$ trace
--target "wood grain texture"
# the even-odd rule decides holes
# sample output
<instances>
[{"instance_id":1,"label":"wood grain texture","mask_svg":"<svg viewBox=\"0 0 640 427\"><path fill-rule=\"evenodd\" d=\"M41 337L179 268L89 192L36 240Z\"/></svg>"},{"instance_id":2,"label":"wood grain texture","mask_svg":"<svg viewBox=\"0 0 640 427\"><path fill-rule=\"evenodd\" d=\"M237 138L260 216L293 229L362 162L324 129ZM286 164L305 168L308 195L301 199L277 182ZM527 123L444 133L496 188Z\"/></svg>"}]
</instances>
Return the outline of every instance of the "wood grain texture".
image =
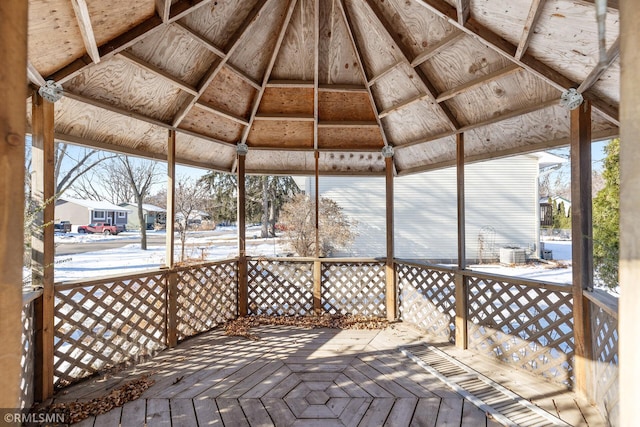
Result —
<instances>
[{"instance_id":1,"label":"wood grain texture","mask_svg":"<svg viewBox=\"0 0 640 427\"><path fill-rule=\"evenodd\" d=\"M603 73L591 89L596 95L609 102L615 105L620 102L620 59L618 59Z\"/></svg>"},{"instance_id":2,"label":"wood grain texture","mask_svg":"<svg viewBox=\"0 0 640 427\"><path fill-rule=\"evenodd\" d=\"M242 25L247 16L258 2L263 0L248 0L239 2L212 2L198 9L198 12L190 14L180 20L180 21L214 44L222 48L226 51L229 43L234 34Z\"/></svg>"},{"instance_id":3,"label":"wood grain texture","mask_svg":"<svg viewBox=\"0 0 640 427\"><path fill-rule=\"evenodd\" d=\"M66 85L72 92L142 114L163 121L169 121L178 109L190 95L185 93L161 77L140 68L121 58L113 57L87 69L81 74L70 81ZM100 84L100 80L107 81L112 84Z\"/></svg>"},{"instance_id":4,"label":"wood grain texture","mask_svg":"<svg viewBox=\"0 0 640 427\"><path fill-rule=\"evenodd\" d=\"M537 28L537 33L531 39L528 52L541 61L548 64L554 64L554 69L576 82L581 82L596 64L598 60L598 40L595 10L594 6L584 6L568 0L548 0L543 7ZM607 49L611 46L618 36L619 13L611 10L607 13L606 26L606 33Z\"/></svg>"},{"instance_id":5,"label":"wood grain texture","mask_svg":"<svg viewBox=\"0 0 640 427\"><path fill-rule=\"evenodd\" d=\"M258 17L251 29L240 41L238 46L229 59L229 63L235 66L257 81L262 81L262 80L278 38L278 33L281 27L287 11L287 2L282 1L268 3Z\"/></svg>"},{"instance_id":6,"label":"wood grain texture","mask_svg":"<svg viewBox=\"0 0 640 427\"><path fill-rule=\"evenodd\" d=\"M180 128L185 129L220 140L225 142L234 143L240 138L244 126L241 125L220 115L202 109L196 106L191 109L189 113L181 123Z\"/></svg>"},{"instance_id":7,"label":"wood grain texture","mask_svg":"<svg viewBox=\"0 0 640 427\"><path fill-rule=\"evenodd\" d=\"M253 87L225 66L220 71L203 93L200 99L205 102L211 105L233 113L239 116L247 118L250 112L252 104L257 92Z\"/></svg>"},{"instance_id":8,"label":"wood grain texture","mask_svg":"<svg viewBox=\"0 0 640 427\"><path fill-rule=\"evenodd\" d=\"M314 74L314 19L314 0L298 0L294 10L273 68L271 74L271 79L296 80L313 80Z\"/></svg>"},{"instance_id":9,"label":"wood grain texture","mask_svg":"<svg viewBox=\"0 0 640 427\"><path fill-rule=\"evenodd\" d=\"M318 76L320 85L340 84L347 85L364 85L364 77L359 69L357 56L349 40L349 34L343 19L340 18L338 0L321 1L319 5L320 19L320 29L318 49L319 53Z\"/></svg>"},{"instance_id":10,"label":"wood grain texture","mask_svg":"<svg viewBox=\"0 0 640 427\"><path fill-rule=\"evenodd\" d=\"M511 65L509 61L477 41L469 37L463 37L446 49L439 52L427 62L420 65L420 67L430 79L436 89L440 93Z\"/></svg>"},{"instance_id":11,"label":"wood grain texture","mask_svg":"<svg viewBox=\"0 0 640 427\"><path fill-rule=\"evenodd\" d=\"M479 22L490 27L493 31L513 44L518 46L522 32L526 22L530 6L530 2L515 2L507 0L495 0L489 1L471 0L472 14ZM531 32L537 32L535 26Z\"/></svg>"},{"instance_id":12,"label":"wood grain texture","mask_svg":"<svg viewBox=\"0 0 640 427\"><path fill-rule=\"evenodd\" d=\"M384 145L380 131L377 127L371 128L324 128L318 128L318 149L353 149L357 150L362 149L380 150Z\"/></svg>"},{"instance_id":13,"label":"wood grain texture","mask_svg":"<svg viewBox=\"0 0 640 427\"><path fill-rule=\"evenodd\" d=\"M375 120L375 114L372 108L367 93L328 92L322 91L318 94L318 113L320 121L371 121Z\"/></svg>"},{"instance_id":14,"label":"wood grain texture","mask_svg":"<svg viewBox=\"0 0 640 427\"><path fill-rule=\"evenodd\" d=\"M314 92L312 88L275 88L267 87L264 92L258 110L258 114L277 114L308 115L313 117L314 111Z\"/></svg>"},{"instance_id":15,"label":"wood grain texture","mask_svg":"<svg viewBox=\"0 0 640 427\"><path fill-rule=\"evenodd\" d=\"M402 53L393 47L394 43L370 9L365 5L363 1L345 1L345 11L350 18L353 24L352 30L362 57L365 70L369 79L391 66L403 60Z\"/></svg>"},{"instance_id":16,"label":"wood grain texture","mask_svg":"<svg viewBox=\"0 0 640 427\"><path fill-rule=\"evenodd\" d=\"M519 72L490 82L487 84L462 93L446 102L462 125L466 125L483 121L510 111L518 110L533 105L537 105L550 100L559 99L560 92L546 84L539 79L527 73ZM492 105L489 110L486 105Z\"/></svg>"},{"instance_id":17,"label":"wood grain texture","mask_svg":"<svg viewBox=\"0 0 640 427\"><path fill-rule=\"evenodd\" d=\"M395 112L383 118L382 122L386 130L387 136L394 146L413 141L433 135L437 135L450 129L446 122L442 121L441 112L433 102L423 102L417 103ZM430 124L425 126L426 122Z\"/></svg>"},{"instance_id":18,"label":"wood grain texture","mask_svg":"<svg viewBox=\"0 0 640 427\"><path fill-rule=\"evenodd\" d=\"M186 35L174 25L167 25L134 45L127 50L139 58L163 70L190 85L196 86L208 69L218 58L201 44Z\"/></svg>"},{"instance_id":19,"label":"wood grain texture","mask_svg":"<svg viewBox=\"0 0 640 427\"><path fill-rule=\"evenodd\" d=\"M378 152L362 153L320 152L319 169L322 174L367 172L370 173L383 174L385 170L385 161L379 151Z\"/></svg>"},{"instance_id":20,"label":"wood grain texture","mask_svg":"<svg viewBox=\"0 0 640 427\"><path fill-rule=\"evenodd\" d=\"M394 157L398 170L410 169L418 166L421 164L433 163L450 162L455 160L455 136L450 136L418 145L406 147L397 147Z\"/></svg>"},{"instance_id":21,"label":"wood grain texture","mask_svg":"<svg viewBox=\"0 0 640 427\"><path fill-rule=\"evenodd\" d=\"M312 121L308 122L298 121L286 121L274 120L264 121L260 120L254 122L247 138L247 144L251 147L268 147L291 148L313 148L313 139L314 125Z\"/></svg>"},{"instance_id":22,"label":"wood grain texture","mask_svg":"<svg viewBox=\"0 0 640 427\"><path fill-rule=\"evenodd\" d=\"M250 150L247 155L246 162L247 172L264 170L268 168L269 171L274 174L282 173L289 174L293 171L298 171L302 174L314 174L315 162L313 151L286 151L254 150Z\"/></svg>"},{"instance_id":23,"label":"wood grain texture","mask_svg":"<svg viewBox=\"0 0 640 427\"><path fill-rule=\"evenodd\" d=\"M187 161L196 162L202 165L210 165L211 169L231 171L230 170L236 155L234 147L229 147L214 143L211 141L182 133L177 131L177 143L178 156L181 161Z\"/></svg>"},{"instance_id":24,"label":"wood grain texture","mask_svg":"<svg viewBox=\"0 0 640 427\"><path fill-rule=\"evenodd\" d=\"M79 58L84 54L85 48L71 2L64 0L40 0L29 2L28 46L29 58L34 67L44 76L48 75Z\"/></svg>"},{"instance_id":25,"label":"wood grain texture","mask_svg":"<svg viewBox=\"0 0 640 427\"><path fill-rule=\"evenodd\" d=\"M380 111L386 110L406 100L429 93L421 82L414 69L404 62L376 81L372 88L373 93Z\"/></svg>"},{"instance_id":26,"label":"wood grain texture","mask_svg":"<svg viewBox=\"0 0 640 427\"><path fill-rule=\"evenodd\" d=\"M155 0L149 0L134 1L126 0L114 0L109 2L95 1L88 1L87 4L91 18L96 41L99 46L111 40L130 29L143 22L155 14Z\"/></svg>"}]
</instances>

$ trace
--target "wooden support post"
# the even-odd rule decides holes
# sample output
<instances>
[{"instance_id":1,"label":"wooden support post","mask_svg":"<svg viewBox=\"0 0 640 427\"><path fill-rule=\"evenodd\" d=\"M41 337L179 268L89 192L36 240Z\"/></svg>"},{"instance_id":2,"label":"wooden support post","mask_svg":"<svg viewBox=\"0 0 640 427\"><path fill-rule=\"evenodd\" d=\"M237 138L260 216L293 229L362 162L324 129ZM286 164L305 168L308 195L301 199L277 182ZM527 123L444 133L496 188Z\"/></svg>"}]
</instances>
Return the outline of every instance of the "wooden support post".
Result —
<instances>
[{"instance_id":1,"label":"wooden support post","mask_svg":"<svg viewBox=\"0 0 640 427\"><path fill-rule=\"evenodd\" d=\"M165 264L167 268L172 269L174 265L175 223L175 186L176 182L175 169L175 149L176 137L175 130L168 130L167 169L167 198L166 221L166 255Z\"/></svg>"},{"instance_id":2,"label":"wooden support post","mask_svg":"<svg viewBox=\"0 0 640 427\"><path fill-rule=\"evenodd\" d=\"M640 324L640 287L638 283L640 272L640 192L640 123L640 80L636 71L640 68L640 51L636 43L640 38L640 1L621 1L620 6L621 67L620 142L620 258L619 279L621 290L619 305L618 329L619 333L619 374L620 426L627 427L636 425L638 421L638 396L640 396L640 340L636 330Z\"/></svg>"},{"instance_id":3,"label":"wooden support post","mask_svg":"<svg viewBox=\"0 0 640 427\"><path fill-rule=\"evenodd\" d=\"M591 338L591 328L589 314L589 303L583 295L583 291L592 288L593 278L592 221L591 172L591 107L589 101L586 101L571 113L571 166L572 236L573 297L575 358L574 367L575 382L574 387L576 391L588 398L589 385L588 381L592 355Z\"/></svg>"},{"instance_id":4,"label":"wooden support post","mask_svg":"<svg viewBox=\"0 0 640 427\"><path fill-rule=\"evenodd\" d=\"M177 320L177 295L178 287L177 289L178 275L176 271L173 270L168 272L167 281L167 290L168 288L167 297L167 346L171 348L177 346Z\"/></svg>"},{"instance_id":5,"label":"wooden support post","mask_svg":"<svg viewBox=\"0 0 640 427\"><path fill-rule=\"evenodd\" d=\"M24 142L26 122L25 105L27 82L25 70L27 62L27 2L2 1L0 5L0 60L4 65L0 70L0 91L3 95L3 101L0 105L0 213L0 282L0 373L0 408L16 408L19 402L21 367L21 341L22 325L21 318L22 298L21 291L24 236L23 232L24 204Z\"/></svg>"},{"instance_id":6,"label":"wooden support post","mask_svg":"<svg viewBox=\"0 0 640 427\"><path fill-rule=\"evenodd\" d=\"M386 248L387 250L385 271L386 283L386 302L387 320L391 321L395 321L397 316L396 310L397 306L397 299L394 254L394 166L393 157L385 157L386 179Z\"/></svg>"},{"instance_id":7,"label":"wooden support post","mask_svg":"<svg viewBox=\"0 0 640 427\"><path fill-rule=\"evenodd\" d=\"M315 150L315 183L314 181L315 189L315 257L318 258L320 257L320 241L319 218L319 206L320 202L319 191L319 152Z\"/></svg>"},{"instance_id":8,"label":"wooden support post","mask_svg":"<svg viewBox=\"0 0 640 427\"><path fill-rule=\"evenodd\" d=\"M459 132L456 137L457 204L458 242L458 271L455 276L455 294L456 308L455 331L455 342L457 347L463 349L467 349L467 279L463 272L466 267L465 224L465 193L464 170L464 134Z\"/></svg>"},{"instance_id":9,"label":"wooden support post","mask_svg":"<svg viewBox=\"0 0 640 427\"><path fill-rule=\"evenodd\" d=\"M248 312L248 279L246 249L246 205L245 172L245 155L238 154L237 159L237 180L238 190L237 209L238 231L238 250L239 254L238 261L238 312L239 316L247 316Z\"/></svg>"},{"instance_id":10,"label":"wooden support post","mask_svg":"<svg viewBox=\"0 0 640 427\"><path fill-rule=\"evenodd\" d=\"M35 306L35 351L36 359L34 387L36 399L41 401L53 396L54 318L54 232L53 228L55 201L54 160L54 104L43 99L35 90L32 96L32 199L40 210L35 216L32 240L32 286L44 289L42 297L37 300Z\"/></svg>"},{"instance_id":11,"label":"wooden support post","mask_svg":"<svg viewBox=\"0 0 640 427\"><path fill-rule=\"evenodd\" d=\"M313 286L313 304L314 312L317 316L322 314L322 265L320 259L316 258L314 262L314 266L313 275L314 279Z\"/></svg>"}]
</instances>

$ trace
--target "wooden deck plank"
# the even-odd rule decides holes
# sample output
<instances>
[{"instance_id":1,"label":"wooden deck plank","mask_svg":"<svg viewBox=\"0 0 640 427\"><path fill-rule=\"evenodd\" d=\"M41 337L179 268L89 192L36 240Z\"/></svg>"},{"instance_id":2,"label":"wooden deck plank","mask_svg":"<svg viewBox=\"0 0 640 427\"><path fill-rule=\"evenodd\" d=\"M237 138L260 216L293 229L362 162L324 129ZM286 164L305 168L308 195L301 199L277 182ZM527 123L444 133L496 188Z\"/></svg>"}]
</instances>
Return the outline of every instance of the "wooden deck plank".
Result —
<instances>
[{"instance_id":1,"label":"wooden deck plank","mask_svg":"<svg viewBox=\"0 0 640 427\"><path fill-rule=\"evenodd\" d=\"M113 409L106 413L96 416L94 425L98 426L111 427L117 427L120 425L120 421L122 410L121 406Z\"/></svg>"},{"instance_id":2,"label":"wooden deck plank","mask_svg":"<svg viewBox=\"0 0 640 427\"><path fill-rule=\"evenodd\" d=\"M146 407L146 400L141 398L128 402L122 407L121 423L121 427L136 427L144 425L145 421Z\"/></svg>"},{"instance_id":3,"label":"wooden deck plank","mask_svg":"<svg viewBox=\"0 0 640 427\"><path fill-rule=\"evenodd\" d=\"M430 391L422 385L410 380L406 375L408 369L412 368L412 365L403 364L399 360L391 358L388 354L378 354L366 359L368 363L376 369L392 379L404 388L406 389L419 398L430 397L436 397L435 394Z\"/></svg>"},{"instance_id":4,"label":"wooden deck plank","mask_svg":"<svg viewBox=\"0 0 640 427\"><path fill-rule=\"evenodd\" d=\"M405 426L409 426L418 402L418 398L397 398L384 425L390 427Z\"/></svg>"},{"instance_id":5,"label":"wooden deck plank","mask_svg":"<svg viewBox=\"0 0 640 427\"><path fill-rule=\"evenodd\" d=\"M300 383L300 378L295 374L291 374L282 381L276 385L270 390L264 394L264 398L272 399L274 398L281 399L291 391L294 387Z\"/></svg>"},{"instance_id":6,"label":"wooden deck plank","mask_svg":"<svg viewBox=\"0 0 640 427\"><path fill-rule=\"evenodd\" d=\"M408 398L417 396L415 395L384 374L360 359L356 359L352 364L353 367L376 383L378 385L388 391L392 396L400 398L403 397Z\"/></svg>"},{"instance_id":7,"label":"wooden deck plank","mask_svg":"<svg viewBox=\"0 0 640 427\"><path fill-rule=\"evenodd\" d=\"M192 399L171 399L170 401L171 417L172 427L192 427L197 425L197 420Z\"/></svg>"},{"instance_id":8,"label":"wooden deck plank","mask_svg":"<svg viewBox=\"0 0 640 427\"><path fill-rule=\"evenodd\" d=\"M158 399L155 398L147 400L146 423L147 427L170 427L171 425L170 404L168 399Z\"/></svg>"},{"instance_id":9,"label":"wooden deck plank","mask_svg":"<svg viewBox=\"0 0 640 427\"><path fill-rule=\"evenodd\" d=\"M436 427L455 426L460 426L462 417L463 399L459 398L460 399L443 399L441 402L436 422Z\"/></svg>"},{"instance_id":10,"label":"wooden deck plank","mask_svg":"<svg viewBox=\"0 0 640 427\"><path fill-rule=\"evenodd\" d=\"M247 420L237 399L218 398L216 401L219 411L225 427L250 427L248 420Z\"/></svg>"},{"instance_id":11,"label":"wooden deck plank","mask_svg":"<svg viewBox=\"0 0 640 427\"><path fill-rule=\"evenodd\" d=\"M229 398L238 398L266 380L276 371L285 365L280 361L275 361L273 362L268 362L258 369L254 371L253 369L247 371L248 373L245 377L232 387L220 394L220 397Z\"/></svg>"},{"instance_id":12,"label":"wooden deck plank","mask_svg":"<svg viewBox=\"0 0 640 427\"><path fill-rule=\"evenodd\" d=\"M260 398L262 397L276 386L287 378L292 372L290 368L284 364L269 376L242 395L242 398Z\"/></svg>"},{"instance_id":13,"label":"wooden deck plank","mask_svg":"<svg viewBox=\"0 0 640 427\"><path fill-rule=\"evenodd\" d=\"M360 424L364 426L380 426L384 424L390 413L396 399L390 398L377 398L374 399L364 415Z\"/></svg>"},{"instance_id":14,"label":"wooden deck plank","mask_svg":"<svg viewBox=\"0 0 640 427\"><path fill-rule=\"evenodd\" d=\"M193 400L194 409L196 417L199 426L223 426L223 422L216 403L214 399L208 398L198 398Z\"/></svg>"},{"instance_id":15,"label":"wooden deck plank","mask_svg":"<svg viewBox=\"0 0 640 427\"><path fill-rule=\"evenodd\" d=\"M96 417L89 417L77 423L73 424L74 426L75 427L93 427L95 423Z\"/></svg>"},{"instance_id":16,"label":"wooden deck plank","mask_svg":"<svg viewBox=\"0 0 640 427\"><path fill-rule=\"evenodd\" d=\"M240 404L249 424L253 427L273 427L278 420L272 420L260 399L239 399Z\"/></svg>"},{"instance_id":17,"label":"wooden deck plank","mask_svg":"<svg viewBox=\"0 0 640 427\"><path fill-rule=\"evenodd\" d=\"M465 400L463 403L462 418L460 426L463 427L484 427L487 421L485 413L477 407L469 402Z\"/></svg>"},{"instance_id":18,"label":"wooden deck plank","mask_svg":"<svg viewBox=\"0 0 640 427\"><path fill-rule=\"evenodd\" d=\"M434 427L436 424L439 409L442 399L435 397L425 398L419 399L410 424L411 427Z\"/></svg>"},{"instance_id":19,"label":"wooden deck plank","mask_svg":"<svg viewBox=\"0 0 640 427\"><path fill-rule=\"evenodd\" d=\"M261 400L266 410L269 414L271 419L279 426L291 426L296 420L295 416L287 405L282 399L276 398L262 398Z\"/></svg>"},{"instance_id":20,"label":"wooden deck plank","mask_svg":"<svg viewBox=\"0 0 640 427\"><path fill-rule=\"evenodd\" d=\"M355 398L351 400L339 418L346 427L353 427L357 426L368 409L373 399L369 397L367 398Z\"/></svg>"},{"instance_id":21,"label":"wooden deck plank","mask_svg":"<svg viewBox=\"0 0 640 427\"><path fill-rule=\"evenodd\" d=\"M367 392L348 377L341 373L334 382L352 397L367 398L371 396Z\"/></svg>"},{"instance_id":22,"label":"wooden deck plank","mask_svg":"<svg viewBox=\"0 0 640 427\"><path fill-rule=\"evenodd\" d=\"M389 398L393 397L392 394L379 385L372 379L363 374L352 366L350 366L344 370L344 375L351 379L355 383L369 394L374 397L383 398Z\"/></svg>"}]
</instances>

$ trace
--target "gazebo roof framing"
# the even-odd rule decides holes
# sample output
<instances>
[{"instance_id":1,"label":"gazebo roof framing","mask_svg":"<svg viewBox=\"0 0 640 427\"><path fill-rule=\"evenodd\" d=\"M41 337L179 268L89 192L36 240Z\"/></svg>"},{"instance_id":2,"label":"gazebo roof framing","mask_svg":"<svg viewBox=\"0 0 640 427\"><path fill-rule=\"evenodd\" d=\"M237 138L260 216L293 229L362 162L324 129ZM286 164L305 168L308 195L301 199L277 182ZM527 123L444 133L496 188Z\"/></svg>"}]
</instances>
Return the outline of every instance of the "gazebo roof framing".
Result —
<instances>
[{"instance_id":1,"label":"gazebo roof framing","mask_svg":"<svg viewBox=\"0 0 640 427\"><path fill-rule=\"evenodd\" d=\"M264 1L150 0L96 2L84 0L30 0L28 76L36 86L50 79L63 85L65 97L56 103L55 134L58 140L166 160L168 129L176 129L176 159L180 163L233 172L236 142L246 142L250 148L246 161L247 173L314 174L314 151L319 151L320 174L384 174L385 162L380 150L386 145L395 147L394 166L399 175L455 164L455 134L465 132L466 159L479 160L569 144L569 112L557 104L562 91L574 86L593 104L593 139L618 135L619 76L618 3L610 1L606 21L606 61L599 61L597 13L592 1L562 0L493 1L449 0L268 0Z\"/></svg>"}]
</instances>

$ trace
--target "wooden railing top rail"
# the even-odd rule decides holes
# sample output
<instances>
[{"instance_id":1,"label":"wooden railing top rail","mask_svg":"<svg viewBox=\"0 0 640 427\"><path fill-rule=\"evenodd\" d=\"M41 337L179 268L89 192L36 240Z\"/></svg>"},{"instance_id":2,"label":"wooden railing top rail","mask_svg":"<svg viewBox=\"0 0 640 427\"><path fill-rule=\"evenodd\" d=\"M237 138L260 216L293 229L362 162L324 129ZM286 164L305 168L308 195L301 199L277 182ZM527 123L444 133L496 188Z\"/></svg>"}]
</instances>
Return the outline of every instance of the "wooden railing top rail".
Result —
<instances>
[{"instance_id":1,"label":"wooden railing top rail","mask_svg":"<svg viewBox=\"0 0 640 427\"><path fill-rule=\"evenodd\" d=\"M247 259L254 261L260 261L262 260L272 262L312 262L319 261L323 263L359 263L357 262L368 263L373 262L382 263L386 262L386 257L376 258L361 258L341 257L331 258L299 257L276 257L254 256L248 256Z\"/></svg>"},{"instance_id":2,"label":"wooden railing top rail","mask_svg":"<svg viewBox=\"0 0 640 427\"><path fill-rule=\"evenodd\" d=\"M150 269L136 272L136 273L124 275L105 276L88 280L84 280L69 282L56 283L54 287L56 291L68 290L80 287L99 285L108 282L122 281L142 278L151 275L160 275L165 274L169 271L163 267L164 268Z\"/></svg>"},{"instance_id":3,"label":"wooden railing top rail","mask_svg":"<svg viewBox=\"0 0 640 427\"><path fill-rule=\"evenodd\" d=\"M562 284L518 277L501 275L481 272L478 271L465 269L459 272L465 276L473 276L482 279L502 281L518 285L522 285L537 288L544 288L544 289L562 292L572 292L572 284Z\"/></svg>"},{"instance_id":4,"label":"wooden railing top rail","mask_svg":"<svg viewBox=\"0 0 640 427\"><path fill-rule=\"evenodd\" d=\"M618 298L617 298L603 290L596 289L592 291L584 291L583 294L586 298L602 309L615 319L618 319Z\"/></svg>"},{"instance_id":5,"label":"wooden railing top rail","mask_svg":"<svg viewBox=\"0 0 640 427\"><path fill-rule=\"evenodd\" d=\"M177 271L183 271L188 270L194 268L204 268L216 265L226 264L230 262L238 262L237 256L232 258L228 258L220 260L201 262L188 264L177 266L172 270ZM164 268L165 271L169 271L168 269Z\"/></svg>"},{"instance_id":6,"label":"wooden railing top rail","mask_svg":"<svg viewBox=\"0 0 640 427\"><path fill-rule=\"evenodd\" d=\"M458 271L457 267L452 267L435 264L429 263L425 261L417 260L413 259L399 259L395 258L395 263L400 263L422 268L425 267L438 271L442 271L454 273Z\"/></svg>"},{"instance_id":7,"label":"wooden railing top rail","mask_svg":"<svg viewBox=\"0 0 640 427\"><path fill-rule=\"evenodd\" d=\"M35 290L23 292L22 302L23 306L27 305L42 295L43 291L42 289L38 289L36 290Z\"/></svg>"}]
</instances>

